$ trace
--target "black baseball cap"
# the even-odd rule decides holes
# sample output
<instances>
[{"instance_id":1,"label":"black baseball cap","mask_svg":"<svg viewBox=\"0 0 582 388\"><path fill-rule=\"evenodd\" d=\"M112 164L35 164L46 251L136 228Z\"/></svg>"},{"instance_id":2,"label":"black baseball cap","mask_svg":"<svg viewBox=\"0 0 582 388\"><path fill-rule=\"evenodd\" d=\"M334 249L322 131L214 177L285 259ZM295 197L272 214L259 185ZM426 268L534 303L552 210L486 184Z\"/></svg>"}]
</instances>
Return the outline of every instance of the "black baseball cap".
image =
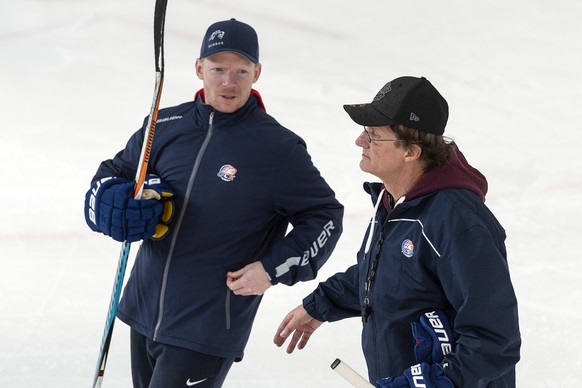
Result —
<instances>
[{"instance_id":1,"label":"black baseball cap","mask_svg":"<svg viewBox=\"0 0 582 388\"><path fill-rule=\"evenodd\" d=\"M232 18L231 19L214 23L208 28L201 45L200 58L204 58L219 52L232 51L244 56L254 63L259 63L259 51L258 38L255 30L249 25Z\"/></svg>"},{"instance_id":2,"label":"black baseball cap","mask_svg":"<svg viewBox=\"0 0 582 388\"><path fill-rule=\"evenodd\" d=\"M425 132L443 135L448 118L448 105L446 101L433 85L424 77L403 76L387 83L376 95L371 103L361 104L343 105L344 109L356 123L365 126L380 126L401 124Z\"/></svg>"}]
</instances>

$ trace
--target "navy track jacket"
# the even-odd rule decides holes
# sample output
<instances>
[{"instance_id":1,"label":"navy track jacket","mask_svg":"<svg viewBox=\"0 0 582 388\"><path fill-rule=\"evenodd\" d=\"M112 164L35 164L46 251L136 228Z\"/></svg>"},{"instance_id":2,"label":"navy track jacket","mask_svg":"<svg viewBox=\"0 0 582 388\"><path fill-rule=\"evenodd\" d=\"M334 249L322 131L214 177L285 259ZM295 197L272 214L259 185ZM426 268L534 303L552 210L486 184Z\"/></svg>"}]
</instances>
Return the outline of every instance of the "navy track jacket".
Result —
<instances>
[{"instance_id":1,"label":"navy track jacket","mask_svg":"<svg viewBox=\"0 0 582 388\"><path fill-rule=\"evenodd\" d=\"M427 173L417 188L408 193L405 200L395 206L379 206L369 250L365 252L366 243L371 232L369 227L357 257L357 264L321 283L318 288L302 302L311 316L322 321L335 321L350 317L360 316L365 297L369 298L370 315L362 327L362 345L371 382L383 377L403 375L404 370L416 364L411 326L425 312L441 309L449 315L453 329L459 337L453 350L444 359L449 365L444 372L457 387L515 387L515 365L519 359L520 339L516 299L510 279L504 242L505 231L483 202L486 189L486 180L478 171L469 166L459 150L452 155L453 164L433 173ZM364 185L375 204L380 194L381 183ZM375 276L369 283L369 293L365 287L377 256ZM384 240L379 244L381 234Z\"/></svg>"},{"instance_id":2,"label":"navy track jacket","mask_svg":"<svg viewBox=\"0 0 582 388\"><path fill-rule=\"evenodd\" d=\"M235 296L226 285L226 274L258 260L262 262L273 284L282 283L288 285L315 278L318 270L330 256L342 231L343 206L335 199L335 195L313 164L302 139L279 124L263 110L259 94L254 92L247 103L235 113L224 114L203 103L203 93L193 101L159 111L148 171L161 177L175 192L176 212L170 226L171 234L160 241L147 240L142 243L119 306L118 317L138 332L156 341L212 355L241 360L262 296ZM125 148L112 159L102 162L93 181L109 176L134 178L147 120L142 128L132 136ZM293 227L286 235L290 223Z\"/></svg>"}]
</instances>

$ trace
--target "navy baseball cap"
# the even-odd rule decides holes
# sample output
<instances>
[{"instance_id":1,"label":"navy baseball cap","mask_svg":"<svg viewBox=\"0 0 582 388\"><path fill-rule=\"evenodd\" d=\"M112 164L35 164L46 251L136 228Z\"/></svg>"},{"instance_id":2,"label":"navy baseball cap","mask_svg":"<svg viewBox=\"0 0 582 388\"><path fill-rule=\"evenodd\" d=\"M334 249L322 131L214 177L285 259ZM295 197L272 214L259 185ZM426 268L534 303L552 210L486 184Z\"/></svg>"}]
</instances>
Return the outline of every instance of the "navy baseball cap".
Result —
<instances>
[{"instance_id":1,"label":"navy baseball cap","mask_svg":"<svg viewBox=\"0 0 582 388\"><path fill-rule=\"evenodd\" d=\"M232 51L244 56L254 63L259 63L259 53L258 38L254 29L249 25L232 18L229 20L217 22L213 24L208 28L201 46L200 58L204 58L219 52Z\"/></svg>"},{"instance_id":2,"label":"navy baseball cap","mask_svg":"<svg viewBox=\"0 0 582 388\"><path fill-rule=\"evenodd\" d=\"M448 105L445 99L425 77L402 76L387 83L376 95L371 103L361 104L343 105L344 109L356 123L365 126L380 126L401 124L425 132L442 135L448 120Z\"/></svg>"}]
</instances>

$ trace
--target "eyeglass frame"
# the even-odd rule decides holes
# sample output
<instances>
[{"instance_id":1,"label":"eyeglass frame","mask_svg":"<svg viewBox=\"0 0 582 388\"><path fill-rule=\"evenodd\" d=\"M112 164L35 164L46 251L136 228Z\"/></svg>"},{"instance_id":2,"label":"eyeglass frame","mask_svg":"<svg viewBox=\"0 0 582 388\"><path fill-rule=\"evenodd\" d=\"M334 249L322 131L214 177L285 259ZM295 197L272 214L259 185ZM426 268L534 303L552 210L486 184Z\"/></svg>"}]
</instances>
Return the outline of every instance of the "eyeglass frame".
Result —
<instances>
[{"instance_id":1,"label":"eyeglass frame","mask_svg":"<svg viewBox=\"0 0 582 388\"><path fill-rule=\"evenodd\" d=\"M422 142L420 141L414 141L399 139L400 138L392 139L372 139L370 135L367 130L368 126L363 126L364 130L363 131L366 135L369 144L371 144L373 140L374 141L386 141L390 142L401 141L411 144L422 144ZM443 139L447 144L454 143L454 138L446 136L442 136Z\"/></svg>"},{"instance_id":2,"label":"eyeglass frame","mask_svg":"<svg viewBox=\"0 0 582 388\"><path fill-rule=\"evenodd\" d=\"M402 140L397 138L395 139L372 139L367 129L369 127L365 126L364 125L364 130L363 130L365 134L369 144L371 144L373 140L374 141L390 141L394 142L396 141L400 141Z\"/></svg>"}]
</instances>

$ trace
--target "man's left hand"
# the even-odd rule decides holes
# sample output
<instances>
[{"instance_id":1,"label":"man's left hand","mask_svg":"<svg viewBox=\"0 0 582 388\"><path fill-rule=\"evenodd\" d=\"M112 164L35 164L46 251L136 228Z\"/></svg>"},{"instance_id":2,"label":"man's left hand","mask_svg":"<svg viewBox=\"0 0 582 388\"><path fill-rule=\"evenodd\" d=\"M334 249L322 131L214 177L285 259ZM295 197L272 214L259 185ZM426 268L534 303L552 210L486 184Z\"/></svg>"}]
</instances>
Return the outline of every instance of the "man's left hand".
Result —
<instances>
[{"instance_id":1,"label":"man's left hand","mask_svg":"<svg viewBox=\"0 0 582 388\"><path fill-rule=\"evenodd\" d=\"M236 295L246 296L253 295L261 295L272 285L262 263L258 261L247 265L241 269L234 272L228 272L226 283L230 290Z\"/></svg>"}]
</instances>

